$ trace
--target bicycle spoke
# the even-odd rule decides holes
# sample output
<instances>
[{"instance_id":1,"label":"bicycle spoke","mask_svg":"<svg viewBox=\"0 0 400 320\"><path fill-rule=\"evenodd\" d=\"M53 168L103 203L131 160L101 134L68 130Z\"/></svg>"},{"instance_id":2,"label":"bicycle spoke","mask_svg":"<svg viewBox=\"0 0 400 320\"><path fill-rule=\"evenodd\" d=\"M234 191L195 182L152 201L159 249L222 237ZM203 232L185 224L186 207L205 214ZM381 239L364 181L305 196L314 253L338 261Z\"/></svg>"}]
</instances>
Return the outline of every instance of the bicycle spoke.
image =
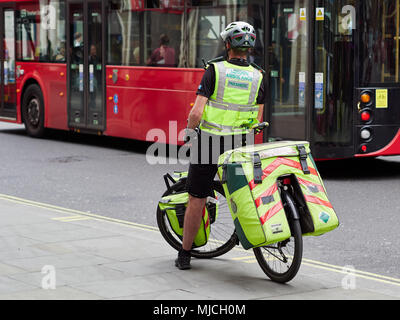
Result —
<instances>
[{"instance_id":1,"label":"bicycle spoke","mask_svg":"<svg viewBox=\"0 0 400 320\"><path fill-rule=\"evenodd\" d=\"M284 266L288 270L293 260L294 248L291 241L286 241L282 247L282 243L278 243L278 244L274 246L270 246L262 247L264 259L268 262L272 269L276 271L281 271Z\"/></svg>"}]
</instances>

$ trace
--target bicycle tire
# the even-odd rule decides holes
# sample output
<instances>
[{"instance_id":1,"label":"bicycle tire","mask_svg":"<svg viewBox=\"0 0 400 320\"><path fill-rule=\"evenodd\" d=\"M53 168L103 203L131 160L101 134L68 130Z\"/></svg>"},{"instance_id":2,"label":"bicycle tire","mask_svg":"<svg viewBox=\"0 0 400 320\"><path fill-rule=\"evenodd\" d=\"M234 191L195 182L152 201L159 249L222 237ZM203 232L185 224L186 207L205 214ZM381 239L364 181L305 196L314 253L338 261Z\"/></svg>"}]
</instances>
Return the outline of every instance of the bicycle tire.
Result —
<instances>
[{"instance_id":1,"label":"bicycle tire","mask_svg":"<svg viewBox=\"0 0 400 320\"><path fill-rule=\"evenodd\" d=\"M293 210L297 211L296 205L291 195L286 191L281 191L286 194L282 198L286 198L285 209L288 219L292 235L290 239L268 246L256 248L253 249L256 259L261 268L268 277L273 281L279 283L286 283L291 281L297 274L301 264L303 252L303 241L300 221L292 218L294 216L298 216L296 212L289 212L289 210L293 211ZM286 257L282 250L284 247L285 249L290 242L294 242L294 252L292 256ZM277 272L278 267L277 263L282 263L287 265L283 267L283 272ZM290 266L284 261L291 262Z\"/></svg>"},{"instance_id":2,"label":"bicycle tire","mask_svg":"<svg viewBox=\"0 0 400 320\"><path fill-rule=\"evenodd\" d=\"M192 256L199 259L209 259L218 257L228 252L236 246L238 242L231 216L226 214L221 218L221 212L219 212L217 220L211 226L210 238L206 246L194 249L191 252ZM182 245L181 239L173 232L170 226L165 213L157 205L157 222L160 232L169 245L177 251L181 249ZM183 179L171 186L171 188L164 193L162 197L167 196L175 192L180 192L185 191L186 184L186 180ZM228 218L230 227L232 231L227 230L224 235L215 234L218 232L225 232L220 230L216 231L216 226L220 224L222 229L226 226L219 221L223 218ZM215 181L212 189L225 198L222 186L219 181ZM223 237L223 240L218 240L217 237ZM219 211L221 211L221 207L219 204ZM227 204L226 205L227 210L229 210Z\"/></svg>"}]
</instances>

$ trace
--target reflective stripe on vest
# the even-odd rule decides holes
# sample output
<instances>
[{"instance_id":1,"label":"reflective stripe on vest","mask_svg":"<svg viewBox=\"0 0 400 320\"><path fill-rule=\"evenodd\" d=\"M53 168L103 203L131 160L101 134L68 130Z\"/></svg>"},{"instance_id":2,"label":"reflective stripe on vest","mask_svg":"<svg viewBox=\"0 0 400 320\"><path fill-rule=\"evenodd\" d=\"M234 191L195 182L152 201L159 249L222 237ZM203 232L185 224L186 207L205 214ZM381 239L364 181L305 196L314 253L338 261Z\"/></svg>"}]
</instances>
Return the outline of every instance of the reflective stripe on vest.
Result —
<instances>
[{"instance_id":1,"label":"reflective stripe on vest","mask_svg":"<svg viewBox=\"0 0 400 320\"><path fill-rule=\"evenodd\" d=\"M217 130L218 132L219 133L232 134L242 133L244 129L243 127L226 126L213 123L203 120L202 123L202 127L209 130Z\"/></svg>"},{"instance_id":2,"label":"reflective stripe on vest","mask_svg":"<svg viewBox=\"0 0 400 320\"><path fill-rule=\"evenodd\" d=\"M234 65L228 62L224 61L222 62L214 63L216 79L215 77L215 87L213 95L209 99L205 108L200 126L200 130L219 135L242 134L248 133L248 129L252 124L257 123L257 119L259 107L256 102L262 79L262 75L258 70L251 66L246 67Z\"/></svg>"}]
</instances>

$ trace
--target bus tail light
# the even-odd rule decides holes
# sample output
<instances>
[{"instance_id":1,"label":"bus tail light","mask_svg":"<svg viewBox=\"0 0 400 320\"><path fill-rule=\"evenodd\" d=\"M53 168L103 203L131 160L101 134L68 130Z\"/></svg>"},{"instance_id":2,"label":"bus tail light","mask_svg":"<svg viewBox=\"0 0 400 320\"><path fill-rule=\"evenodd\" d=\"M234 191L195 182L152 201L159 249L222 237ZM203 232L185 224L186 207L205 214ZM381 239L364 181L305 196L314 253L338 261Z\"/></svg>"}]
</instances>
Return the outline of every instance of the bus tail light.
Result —
<instances>
[{"instance_id":1,"label":"bus tail light","mask_svg":"<svg viewBox=\"0 0 400 320\"><path fill-rule=\"evenodd\" d=\"M361 102L365 104L367 104L371 102L371 97L369 93L365 92L366 93L362 93L361 98Z\"/></svg>"},{"instance_id":2,"label":"bus tail light","mask_svg":"<svg viewBox=\"0 0 400 320\"><path fill-rule=\"evenodd\" d=\"M371 113L368 111L364 111L361 113L361 117L362 121L367 122L371 120Z\"/></svg>"},{"instance_id":3,"label":"bus tail light","mask_svg":"<svg viewBox=\"0 0 400 320\"><path fill-rule=\"evenodd\" d=\"M361 147L361 151L364 153L366 153L368 149L366 145L362 145Z\"/></svg>"}]
</instances>

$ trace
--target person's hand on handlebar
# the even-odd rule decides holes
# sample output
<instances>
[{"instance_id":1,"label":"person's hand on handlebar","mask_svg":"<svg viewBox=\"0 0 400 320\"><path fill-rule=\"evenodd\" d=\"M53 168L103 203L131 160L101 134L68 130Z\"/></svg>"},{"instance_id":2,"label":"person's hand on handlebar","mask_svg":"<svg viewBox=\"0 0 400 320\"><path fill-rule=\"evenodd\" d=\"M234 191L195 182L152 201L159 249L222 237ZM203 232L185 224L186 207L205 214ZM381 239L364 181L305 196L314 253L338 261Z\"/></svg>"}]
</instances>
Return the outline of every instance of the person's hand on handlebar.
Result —
<instances>
[{"instance_id":1,"label":"person's hand on handlebar","mask_svg":"<svg viewBox=\"0 0 400 320\"><path fill-rule=\"evenodd\" d=\"M257 135L259 134L270 125L269 124L268 122L261 122L256 124L249 129L254 130L255 134Z\"/></svg>"},{"instance_id":2,"label":"person's hand on handlebar","mask_svg":"<svg viewBox=\"0 0 400 320\"><path fill-rule=\"evenodd\" d=\"M186 128L185 131L184 139L184 143L186 144L194 140L198 136L199 132L199 128L197 127L194 129Z\"/></svg>"}]
</instances>

